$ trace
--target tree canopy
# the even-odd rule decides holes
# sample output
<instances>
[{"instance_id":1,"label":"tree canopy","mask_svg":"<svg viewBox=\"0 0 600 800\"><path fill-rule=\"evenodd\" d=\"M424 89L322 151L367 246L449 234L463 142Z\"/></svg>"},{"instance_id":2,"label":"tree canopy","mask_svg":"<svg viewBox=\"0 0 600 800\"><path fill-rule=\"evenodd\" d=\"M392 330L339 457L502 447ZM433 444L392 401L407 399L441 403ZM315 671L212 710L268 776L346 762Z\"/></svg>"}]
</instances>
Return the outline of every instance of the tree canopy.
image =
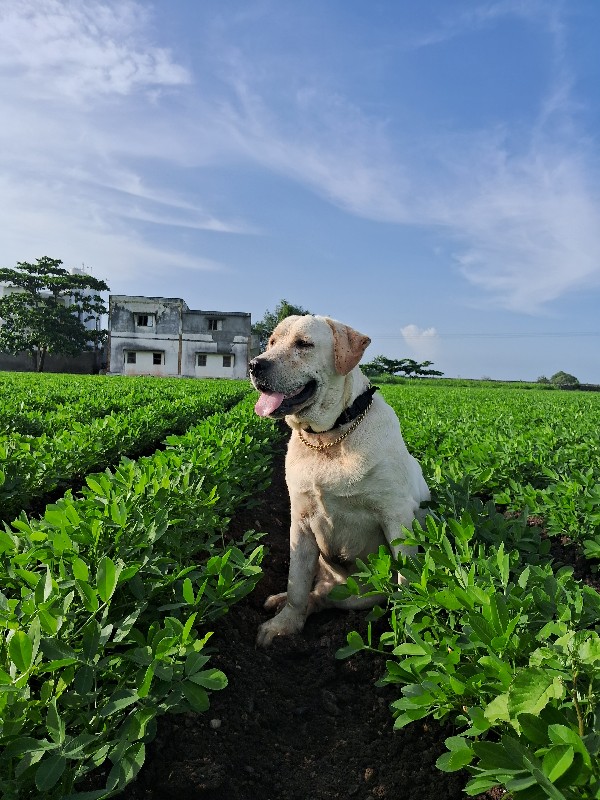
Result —
<instances>
[{"instance_id":1,"label":"tree canopy","mask_svg":"<svg viewBox=\"0 0 600 800\"><path fill-rule=\"evenodd\" d=\"M579 381L576 377L570 374L563 371L560 371L551 376L550 383L557 385L578 385Z\"/></svg>"},{"instance_id":2,"label":"tree canopy","mask_svg":"<svg viewBox=\"0 0 600 800\"><path fill-rule=\"evenodd\" d=\"M262 319L252 325L252 333L258 337L260 349L264 350L267 346L270 335L279 322L289 316L310 314L313 313L301 307L293 304L282 298L276 306L274 311L267 310Z\"/></svg>"},{"instance_id":3,"label":"tree canopy","mask_svg":"<svg viewBox=\"0 0 600 800\"><path fill-rule=\"evenodd\" d=\"M373 377L377 375L394 375L403 374L410 377L411 376L423 377L428 376L442 376L443 372L429 368L434 363L431 361L418 362L410 358L396 359L391 359L379 354L370 362L360 366L367 376Z\"/></svg>"},{"instance_id":4,"label":"tree canopy","mask_svg":"<svg viewBox=\"0 0 600 800\"><path fill-rule=\"evenodd\" d=\"M75 356L85 350L98 349L107 335L107 330L90 330L85 327L85 323L108 312L99 292L110 290L106 283L88 274L73 274L61 266L62 261L44 256L34 263L18 262L15 268L0 268L0 281L16 289L0 297L0 350L15 355L23 351L29 352L37 371L43 371L46 353L54 353Z\"/></svg>"}]
</instances>

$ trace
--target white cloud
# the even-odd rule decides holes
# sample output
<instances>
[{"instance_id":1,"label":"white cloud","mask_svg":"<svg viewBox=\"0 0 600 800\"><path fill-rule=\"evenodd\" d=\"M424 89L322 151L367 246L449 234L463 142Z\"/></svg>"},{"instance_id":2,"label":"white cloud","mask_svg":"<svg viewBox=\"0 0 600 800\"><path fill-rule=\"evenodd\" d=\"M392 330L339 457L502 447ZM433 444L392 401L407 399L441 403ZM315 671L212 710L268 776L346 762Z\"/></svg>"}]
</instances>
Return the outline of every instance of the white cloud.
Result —
<instances>
[{"instance_id":1,"label":"white cloud","mask_svg":"<svg viewBox=\"0 0 600 800\"><path fill-rule=\"evenodd\" d=\"M433 327L422 329L414 324L409 324L401 328L401 333L412 354L420 361L430 360L434 360L438 351L438 346L439 338L436 329Z\"/></svg>"}]
</instances>

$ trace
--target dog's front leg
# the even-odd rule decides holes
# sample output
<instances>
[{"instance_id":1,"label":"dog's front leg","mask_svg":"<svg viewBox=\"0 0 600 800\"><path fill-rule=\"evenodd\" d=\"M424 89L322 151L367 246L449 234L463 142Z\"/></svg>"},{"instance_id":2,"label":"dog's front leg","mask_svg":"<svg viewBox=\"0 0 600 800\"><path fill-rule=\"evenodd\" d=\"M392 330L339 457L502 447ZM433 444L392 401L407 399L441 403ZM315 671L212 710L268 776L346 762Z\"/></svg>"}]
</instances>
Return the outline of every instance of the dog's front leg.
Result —
<instances>
[{"instance_id":1,"label":"dog's front leg","mask_svg":"<svg viewBox=\"0 0 600 800\"><path fill-rule=\"evenodd\" d=\"M287 594L269 597L264 605L268 608L286 602L277 615L259 627L257 642L258 646L268 646L275 636L288 635L302 631L308 612L309 597L315 577L319 555L319 549L313 533L308 525L292 521L290 536L290 565L288 577Z\"/></svg>"}]
</instances>

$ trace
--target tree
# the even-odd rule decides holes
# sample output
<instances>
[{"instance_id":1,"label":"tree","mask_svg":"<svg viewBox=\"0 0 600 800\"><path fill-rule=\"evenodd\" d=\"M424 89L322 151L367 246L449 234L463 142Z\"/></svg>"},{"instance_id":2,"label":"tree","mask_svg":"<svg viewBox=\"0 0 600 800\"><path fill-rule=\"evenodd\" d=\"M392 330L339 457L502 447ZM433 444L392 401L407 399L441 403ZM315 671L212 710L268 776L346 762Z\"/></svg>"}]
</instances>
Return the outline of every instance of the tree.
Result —
<instances>
[{"instance_id":1,"label":"tree","mask_svg":"<svg viewBox=\"0 0 600 800\"><path fill-rule=\"evenodd\" d=\"M402 359L390 359L382 355L378 355L372 361L360 366L366 375L371 377L382 374L393 375L401 373L407 376L440 376L444 374L437 370L427 369L434 363L430 361L416 362L415 360L406 358Z\"/></svg>"},{"instance_id":2,"label":"tree","mask_svg":"<svg viewBox=\"0 0 600 800\"><path fill-rule=\"evenodd\" d=\"M266 311L262 320L252 325L252 333L258 337L259 344L261 351L266 349L270 335L279 322L289 316L296 315L304 315L313 313L299 306L295 306L283 298L276 306L274 311Z\"/></svg>"},{"instance_id":3,"label":"tree","mask_svg":"<svg viewBox=\"0 0 600 800\"><path fill-rule=\"evenodd\" d=\"M0 350L15 355L23 351L29 352L36 370L42 373L47 352L75 356L86 350L98 350L107 335L106 330L88 330L84 324L108 312L98 291L110 291L106 283L87 274L73 274L61 267L62 261L44 256L34 263L18 262L15 268L0 268L0 280L17 290L0 297Z\"/></svg>"},{"instance_id":4,"label":"tree","mask_svg":"<svg viewBox=\"0 0 600 800\"><path fill-rule=\"evenodd\" d=\"M578 385L579 381L576 377L563 371L560 371L551 376L550 383L557 385Z\"/></svg>"}]
</instances>

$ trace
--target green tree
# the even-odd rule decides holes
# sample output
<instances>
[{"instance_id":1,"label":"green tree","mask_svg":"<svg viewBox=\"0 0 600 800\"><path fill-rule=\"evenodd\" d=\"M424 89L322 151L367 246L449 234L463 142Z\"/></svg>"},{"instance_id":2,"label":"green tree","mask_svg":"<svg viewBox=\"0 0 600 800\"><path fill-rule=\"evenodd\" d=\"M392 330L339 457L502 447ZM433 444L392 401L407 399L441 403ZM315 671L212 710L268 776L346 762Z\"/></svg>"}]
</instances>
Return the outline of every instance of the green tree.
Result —
<instances>
[{"instance_id":1,"label":"green tree","mask_svg":"<svg viewBox=\"0 0 600 800\"><path fill-rule=\"evenodd\" d=\"M313 313L299 306L293 305L283 298L276 306L274 311L267 310L262 319L252 325L252 333L258 337L259 344L261 351L266 348L270 335L279 322L289 316L296 315L304 315Z\"/></svg>"},{"instance_id":2,"label":"green tree","mask_svg":"<svg viewBox=\"0 0 600 800\"><path fill-rule=\"evenodd\" d=\"M557 385L578 385L579 381L576 377L570 374L563 371L560 371L551 376L550 383Z\"/></svg>"},{"instance_id":3,"label":"green tree","mask_svg":"<svg viewBox=\"0 0 600 800\"><path fill-rule=\"evenodd\" d=\"M434 362L426 361L420 363L408 358L400 359L390 359L382 355L378 355L372 361L360 366L367 376L373 377L377 375L396 375L401 373L409 377L413 375L418 376L440 376L444 374L438 370L428 369Z\"/></svg>"},{"instance_id":4,"label":"green tree","mask_svg":"<svg viewBox=\"0 0 600 800\"><path fill-rule=\"evenodd\" d=\"M0 268L0 281L17 290L0 297L0 350L15 355L23 351L28 352L37 371L43 372L46 354L53 353L75 356L86 350L98 350L107 335L107 330L90 330L85 327L85 323L108 312L98 292L110 290L106 283L87 274L73 274L61 267L62 261L44 256L34 263L18 262L15 268Z\"/></svg>"}]
</instances>

